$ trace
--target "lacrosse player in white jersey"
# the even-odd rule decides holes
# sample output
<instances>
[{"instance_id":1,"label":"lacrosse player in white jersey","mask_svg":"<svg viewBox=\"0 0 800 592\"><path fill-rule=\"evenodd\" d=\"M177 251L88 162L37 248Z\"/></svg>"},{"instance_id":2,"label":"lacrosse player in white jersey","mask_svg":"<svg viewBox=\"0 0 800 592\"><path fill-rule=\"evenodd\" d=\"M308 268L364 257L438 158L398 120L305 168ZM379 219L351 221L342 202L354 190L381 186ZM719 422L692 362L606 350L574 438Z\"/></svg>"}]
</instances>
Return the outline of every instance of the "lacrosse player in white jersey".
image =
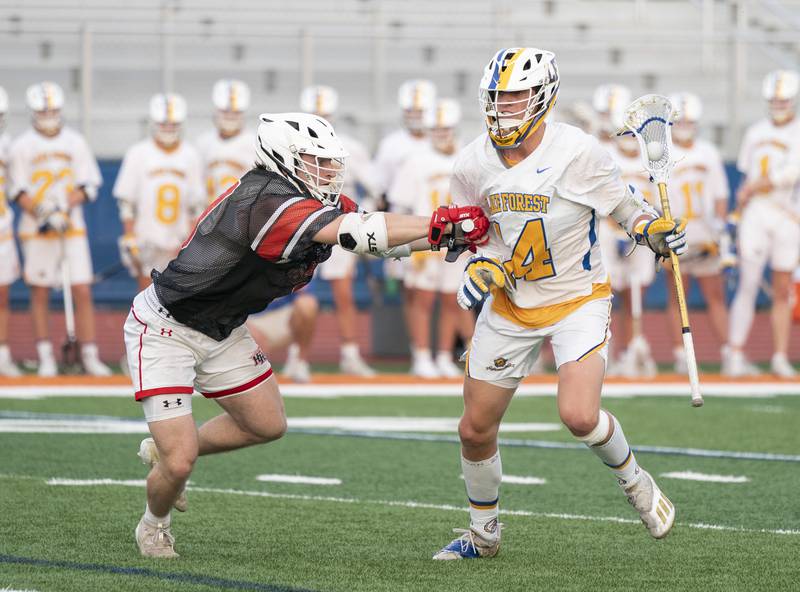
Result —
<instances>
[{"instance_id":1,"label":"lacrosse player in white jersey","mask_svg":"<svg viewBox=\"0 0 800 592\"><path fill-rule=\"evenodd\" d=\"M721 155L713 144L697 137L699 122L702 115L702 102L694 93L684 92L671 95L670 100L677 112L672 131L675 164L670 174L671 198L670 203L672 216L687 220L687 236L688 252L681 262L681 271L684 277L684 287L688 278L696 278L705 299L712 326L721 346L721 358L724 370L728 363L728 321L722 273L722 252L730 253L726 224L729 190ZM668 281L670 296L667 301L668 315L674 344L675 372L688 374L688 367L682 340L681 327L674 281ZM668 260L664 265L671 272L671 265Z\"/></svg>"},{"instance_id":2,"label":"lacrosse player in white jersey","mask_svg":"<svg viewBox=\"0 0 800 592\"><path fill-rule=\"evenodd\" d=\"M423 378L460 377L464 372L453 362L453 349L459 331L467 343L472 336L474 321L471 312L459 308L455 297L466 261L465 254L453 263L446 263L443 252L428 251L413 253L406 267L404 280L405 293L413 302L410 331L412 342L412 374ZM429 216L439 207L450 205L450 183L457 146L456 130L461 118L461 107L454 99L438 99L434 108L426 116L430 147L425 147L409 156L399 170L389 191L390 201L410 210L415 215ZM430 336L431 317L436 296L440 295L440 312L438 328L438 348L435 361L431 353Z\"/></svg>"},{"instance_id":3,"label":"lacrosse player in white jersey","mask_svg":"<svg viewBox=\"0 0 800 592\"><path fill-rule=\"evenodd\" d=\"M14 215L9 205L6 192L8 180L8 167L10 136L5 130L6 120L9 104L8 96L4 88L0 87L0 375L13 377L21 375L19 369L13 361L8 344L8 330L10 310L9 305L9 287L19 276L19 261L13 233L13 223Z\"/></svg>"},{"instance_id":4,"label":"lacrosse player in white jersey","mask_svg":"<svg viewBox=\"0 0 800 592\"><path fill-rule=\"evenodd\" d=\"M498 499L502 473L497 441L499 424L521 380L528 375L546 337L551 340L559 379L557 402L560 417L573 435L589 447L610 469L653 537L664 538L672 526L676 511L648 473L639 467L617 419L599 406L605 370L609 332L611 289L597 239L598 218L611 215L640 245L664 256L686 250L682 221L666 221L621 179L619 168L596 139L567 124L545 121L557 98L560 80L553 52L531 48L502 49L489 61L480 84L480 96L488 132L478 137L457 155L451 191L454 203L478 205L490 216L489 244L468 263L457 299L466 308L484 301L468 354L464 391L464 412L458 428L462 446L461 462L470 508L470 528L434 555L434 559L494 557L499 547Z\"/></svg>"},{"instance_id":5,"label":"lacrosse player in white jersey","mask_svg":"<svg viewBox=\"0 0 800 592\"><path fill-rule=\"evenodd\" d=\"M353 284L357 269L358 255L347 251L338 245L334 245L330 258L319 265L320 278L329 281L333 297L341 341L340 354L340 369L342 373L365 377L375 376L375 371L362 359L357 342L357 311L353 291ZM348 172L342 192L363 207L368 202L375 203L381 191L379 179L366 147L353 137L343 134L337 135L349 154ZM335 123L339 100L337 91L330 86L317 85L307 87L301 92L300 107L302 111L317 115ZM302 378L306 372L299 344L292 344L288 349L286 373L290 375L296 370L297 378Z\"/></svg>"},{"instance_id":6,"label":"lacrosse player in white jersey","mask_svg":"<svg viewBox=\"0 0 800 592\"><path fill-rule=\"evenodd\" d=\"M653 281L655 274L655 264L653 254L645 249L633 249L634 243L617 222L610 218L604 218L601 223L602 231L599 235L604 264L609 272L613 291L620 300L619 309L615 316L623 350L617 353L616 363L609 363L609 374L619 374L627 376L653 376L657 369L642 329L642 308L643 292ZM593 97L593 107L597 114L596 134L601 143L607 148L619 166L623 181L642 193L648 203L653 204L657 191L644 170L639 155L638 143L632 135L616 135L622 129L624 112L631 101L631 92L627 87L616 84L607 84L596 88Z\"/></svg>"},{"instance_id":7,"label":"lacrosse player in white jersey","mask_svg":"<svg viewBox=\"0 0 800 592\"><path fill-rule=\"evenodd\" d=\"M53 82L44 82L28 87L26 94L27 104L32 113L32 127L15 139L10 148L10 194L23 210L18 230L24 253L23 279L31 288L31 307L39 364L39 376L55 376L58 371L52 347L48 337L49 289L62 285L62 265L67 265L75 311L77 338L81 344L81 361L87 373L100 376L110 375L110 369L100 361L95 340L95 323L91 289L93 271L82 204L96 199L102 180L97 163L85 139L77 132L63 124L62 115L64 96L62 89Z\"/></svg>"},{"instance_id":8,"label":"lacrosse player in white jersey","mask_svg":"<svg viewBox=\"0 0 800 592\"><path fill-rule=\"evenodd\" d=\"M187 115L186 102L179 94L154 94L149 106L152 129L151 137L134 144L125 154L112 194L117 199L124 232L119 242L121 259L142 289L150 285L151 270L162 271L176 255L183 241L188 236L193 220L206 204L200 157L196 149L181 139L183 125Z\"/></svg>"},{"instance_id":9,"label":"lacrosse player in white jersey","mask_svg":"<svg viewBox=\"0 0 800 592\"><path fill-rule=\"evenodd\" d=\"M738 227L739 281L737 292L731 307L729 335L730 355L727 372L734 376L752 373L756 370L745 358L743 351L753 321L756 300L765 266L769 265L772 272L772 307L771 314L774 348L771 364L771 372L783 378L797 375L787 357L791 324L791 308L790 301L792 273L800 261L800 213L794 195L797 173L786 174L787 169L796 170L790 156L800 145L800 121L796 117L796 100L800 84L798 73L791 71L774 71L765 77L762 90L763 97L767 102L769 116L748 128L740 150L737 167L744 175L744 181L737 193L737 211L742 211Z\"/></svg>"},{"instance_id":10,"label":"lacrosse player in white jersey","mask_svg":"<svg viewBox=\"0 0 800 592\"><path fill-rule=\"evenodd\" d=\"M214 108L214 129L209 130L197 139L196 146L201 156L208 204L212 202L252 167L255 157L254 132L245 128L245 116L250 103L250 89L242 80L223 79L216 82L212 91L212 100Z\"/></svg>"}]
</instances>

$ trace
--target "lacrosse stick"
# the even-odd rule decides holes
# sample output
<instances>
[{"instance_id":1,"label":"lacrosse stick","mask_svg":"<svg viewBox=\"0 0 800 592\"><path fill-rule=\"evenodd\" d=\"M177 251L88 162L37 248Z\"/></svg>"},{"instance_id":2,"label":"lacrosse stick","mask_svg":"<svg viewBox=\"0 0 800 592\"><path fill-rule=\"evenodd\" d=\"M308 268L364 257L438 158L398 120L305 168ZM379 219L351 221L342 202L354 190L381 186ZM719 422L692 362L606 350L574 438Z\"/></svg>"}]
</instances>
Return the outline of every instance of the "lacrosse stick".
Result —
<instances>
[{"instance_id":1,"label":"lacrosse stick","mask_svg":"<svg viewBox=\"0 0 800 592\"><path fill-rule=\"evenodd\" d=\"M673 164L671 152L672 147L670 126L672 125L673 108L669 100L663 96L651 94L641 97L633 102L625 111L625 125L638 140L643 163L653 182L657 184L664 218L668 221L672 220L667 189L667 181ZM670 252L673 273L682 327L683 342L688 365L692 401L692 405L698 407L703 405L703 399L700 391L697 365L678 257L674 252Z\"/></svg>"},{"instance_id":2,"label":"lacrosse stick","mask_svg":"<svg viewBox=\"0 0 800 592\"><path fill-rule=\"evenodd\" d=\"M62 259L61 263L63 299L65 317L66 335L66 339L62 347L62 362L67 373L80 373L82 369L79 344L76 338L74 312L74 308L72 296L70 271L68 259L68 255L66 251L66 239L62 237L61 241L62 245Z\"/></svg>"}]
</instances>

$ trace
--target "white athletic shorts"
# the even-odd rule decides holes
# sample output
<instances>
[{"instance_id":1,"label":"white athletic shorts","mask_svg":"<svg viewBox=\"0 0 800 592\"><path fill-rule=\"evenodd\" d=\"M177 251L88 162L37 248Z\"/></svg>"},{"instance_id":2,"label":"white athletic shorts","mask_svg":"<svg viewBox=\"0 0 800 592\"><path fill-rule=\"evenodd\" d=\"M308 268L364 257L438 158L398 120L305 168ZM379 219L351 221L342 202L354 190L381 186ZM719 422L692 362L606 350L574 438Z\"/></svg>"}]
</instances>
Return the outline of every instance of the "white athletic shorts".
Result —
<instances>
[{"instance_id":1,"label":"white athletic shorts","mask_svg":"<svg viewBox=\"0 0 800 592\"><path fill-rule=\"evenodd\" d=\"M287 346L292 342L292 335L290 323L294 305L290 303L273 310L268 309L264 312L256 315L251 315L248 319L246 325L262 334L267 338L268 342L269 351Z\"/></svg>"},{"instance_id":2,"label":"white athletic shorts","mask_svg":"<svg viewBox=\"0 0 800 592\"><path fill-rule=\"evenodd\" d=\"M597 352L606 361L608 345L611 336L610 319L611 299L605 298L590 301L553 325L538 329L523 328L492 311L491 298L484 306L478 318L468 354L466 370L467 375L473 378L497 384L507 388L515 388L521 380L531 374L545 339L550 339L557 368L566 362L582 360Z\"/></svg>"},{"instance_id":3,"label":"white athletic shorts","mask_svg":"<svg viewBox=\"0 0 800 592\"><path fill-rule=\"evenodd\" d=\"M7 286L11 284L20 277L19 260L15 242L12 237L7 239L0 241L0 286Z\"/></svg>"},{"instance_id":4,"label":"white athletic shorts","mask_svg":"<svg viewBox=\"0 0 800 592\"><path fill-rule=\"evenodd\" d=\"M613 290L618 291L631 287L631 278L634 274L638 275L642 287L650 286L655 277L655 255L647 246L638 245L630 256L625 256L633 246L633 241L628 239L627 235L621 235L613 230L607 221L600 226L599 239L603 264L608 272Z\"/></svg>"},{"instance_id":5,"label":"white athletic shorts","mask_svg":"<svg viewBox=\"0 0 800 592\"><path fill-rule=\"evenodd\" d=\"M246 393L272 376L271 365L251 336L245 326L239 326L224 341L217 341L174 320L158 301L154 287L150 286L136 296L124 326L124 335L128 362L136 400L145 402L145 415L148 422L171 418L191 413L191 396L194 391L200 392L204 397L217 399Z\"/></svg>"},{"instance_id":6,"label":"white athletic shorts","mask_svg":"<svg viewBox=\"0 0 800 592\"><path fill-rule=\"evenodd\" d=\"M141 268L141 276L150 277L152 269L155 269L162 273L172 259L177 256L178 252L176 249L165 249L147 243L139 245L139 261Z\"/></svg>"},{"instance_id":7,"label":"white athletic shorts","mask_svg":"<svg viewBox=\"0 0 800 592\"><path fill-rule=\"evenodd\" d=\"M794 271L800 261L800 218L797 213L783 208L766 198L753 198L744 209L738 228L738 251L741 260L762 266L768 263L773 271L790 272Z\"/></svg>"},{"instance_id":8,"label":"white athletic shorts","mask_svg":"<svg viewBox=\"0 0 800 592\"><path fill-rule=\"evenodd\" d=\"M454 263L445 262L445 252L422 251L413 253L406 263L406 270L404 280L404 284L406 288L453 294L457 292L460 285L464 269L469 258L469 253L462 254Z\"/></svg>"},{"instance_id":9,"label":"white athletic shorts","mask_svg":"<svg viewBox=\"0 0 800 592\"><path fill-rule=\"evenodd\" d=\"M334 245L329 259L320 264L319 268L320 278L328 281L355 277L356 267L358 259L358 255L344 249L338 245Z\"/></svg>"},{"instance_id":10,"label":"white athletic shorts","mask_svg":"<svg viewBox=\"0 0 800 592\"><path fill-rule=\"evenodd\" d=\"M687 253L680 258L680 268L682 275L693 277L707 277L721 274L720 261L719 253L702 254L697 252L703 250L703 245L694 245L689 244Z\"/></svg>"},{"instance_id":11,"label":"white athletic shorts","mask_svg":"<svg viewBox=\"0 0 800 592\"><path fill-rule=\"evenodd\" d=\"M65 253L69 264L70 280L70 285L90 284L94 278L88 239L85 235L67 237L63 239L41 238L30 238L22 241L24 260L23 272L25 281L28 285L43 287L56 287L62 285L62 277L61 264Z\"/></svg>"}]
</instances>

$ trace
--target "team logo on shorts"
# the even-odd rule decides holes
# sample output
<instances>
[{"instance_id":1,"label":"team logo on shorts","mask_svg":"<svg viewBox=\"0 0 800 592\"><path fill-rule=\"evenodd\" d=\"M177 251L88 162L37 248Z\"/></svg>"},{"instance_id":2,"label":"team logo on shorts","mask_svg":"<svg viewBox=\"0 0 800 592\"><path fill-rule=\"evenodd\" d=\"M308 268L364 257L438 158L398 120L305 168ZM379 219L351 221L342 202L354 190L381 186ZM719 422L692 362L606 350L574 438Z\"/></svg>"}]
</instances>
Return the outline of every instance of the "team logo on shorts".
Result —
<instances>
[{"instance_id":1,"label":"team logo on shorts","mask_svg":"<svg viewBox=\"0 0 800 592\"><path fill-rule=\"evenodd\" d=\"M251 356L255 366L260 365L267 363L267 359L261 349L259 349Z\"/></svg>"},{"instance_id":2,"label":"team logo on shorts","mask_svg":"<svg viewBox=\"0 0 800 592\"><path fill-rule=\"evenodd\" d=\"M509 362L507 358L502 357L498 357L493 360L493 366L487 366L486 369L492 371L500 371L509 368L513 367L515 364Z\"/></svg>"}]
</instances>

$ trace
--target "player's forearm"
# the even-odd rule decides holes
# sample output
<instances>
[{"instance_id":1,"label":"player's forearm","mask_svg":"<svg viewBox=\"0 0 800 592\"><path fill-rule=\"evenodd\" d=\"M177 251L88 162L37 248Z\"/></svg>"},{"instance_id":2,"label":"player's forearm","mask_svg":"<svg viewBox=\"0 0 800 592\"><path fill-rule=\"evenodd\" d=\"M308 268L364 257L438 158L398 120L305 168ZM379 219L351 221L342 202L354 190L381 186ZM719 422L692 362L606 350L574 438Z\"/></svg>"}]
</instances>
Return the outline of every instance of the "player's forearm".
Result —
<instances>
[{"instance_id":1,"label":"player's forearm","mask_svg":"<svg viewBox=\"0 0 800 592\"><path fill-rule=\"evenodd\" d=\"M613 219L631 236L635 234L637 226L643 221L658 217L658 212L650 205L642 199L637 198L634 194L628 193L628 197L616 207L610 214Z\"/></svg>"},{"instance_id":2,"label":"player's forearm","mask_svg":"<svg viewBox=\"0 0 800 592\"><path fill-rule=\"evenodd\" d=\"M124 235L132 235L134 232L134 219L128 219L122 221Z\"/></svg>"},{"instance_id":3,"label":"player's forearm","mask_svg":"<svg viewBox=\"0 0 800 592\"><path fill-rule=\"evenodd\" d=\"M387 213L385 216L388 238L388 245L391 247L409 243L428 237L430 218L401 214ZM427 248L431 248L428 243ZM420 248L415 250L424 250Z\"/></svg>"}]
</instances>

